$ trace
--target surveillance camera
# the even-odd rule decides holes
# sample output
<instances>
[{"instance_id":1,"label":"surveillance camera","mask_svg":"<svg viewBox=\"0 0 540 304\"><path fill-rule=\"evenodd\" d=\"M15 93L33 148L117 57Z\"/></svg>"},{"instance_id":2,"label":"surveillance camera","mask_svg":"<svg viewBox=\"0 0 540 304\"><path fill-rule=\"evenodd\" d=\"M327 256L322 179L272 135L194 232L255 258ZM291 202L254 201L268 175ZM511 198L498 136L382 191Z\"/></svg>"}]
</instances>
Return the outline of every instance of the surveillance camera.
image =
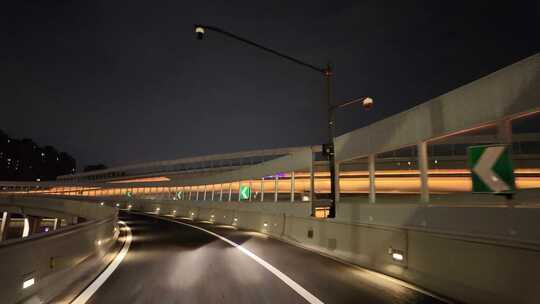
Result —
<instances>
[{"instance_id":1,"label":"surveillance camera","mask_svg":"<svg viewBox=\"0 0 540 304\"><path fill-rule=\"evenodd\" d=\"M372 108L373 106L373 99L369 97L365 98L362 102L362 106L364 107L364 109L368 110Z\"/></svg>"},{"instance_id":2,"label":"surveillance camera","mask_svg":"<svg viewBox=\"0 0 540 304\"><path fill-rule=\"evenodd\" d=\"M198 40L202 40L204 36L205 32L205 29L201 26L197 26L197 24L195 27L195 31L197 39Z\"/></svg>"}]
</instances>

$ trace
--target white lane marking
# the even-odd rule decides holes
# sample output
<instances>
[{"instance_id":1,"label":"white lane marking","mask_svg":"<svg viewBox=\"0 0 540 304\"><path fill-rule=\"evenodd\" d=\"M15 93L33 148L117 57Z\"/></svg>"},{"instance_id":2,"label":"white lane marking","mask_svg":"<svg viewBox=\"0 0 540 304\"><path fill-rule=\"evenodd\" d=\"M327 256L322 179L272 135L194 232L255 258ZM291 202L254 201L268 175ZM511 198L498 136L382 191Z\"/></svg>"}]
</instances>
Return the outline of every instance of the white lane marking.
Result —
<instances>
[{"instance_id":1,"label":"white lane marking","mask_svg":"<svg viewBox=\"0 0 540 304\"><path fill-rule=\"evenodd\" d=\"M254 260L273 274L281 280L301 296L310 304L325 304L323 302L289 277L273 266L244 247L220 235L213 232L197 226L165 218L157 217L157 218L175 223L180 224L194 228L205 232L216 237L229 244L236 248L246 255Z\"/></svg>"},{"instance_id":2,"label":"white lane marking","mask_svg":"<svg viewBox=\"0 0 540 304\"><path fill-rule=\"evenodd\" d=\"M407 288L408 288L441 301L449 304L453 303L451 300L447 299L411 284L379 272L367 269L360 266L338 258L324 253L304 245L302 245L288 241L281 240L288 244L299 247L303 249L320 255L335 261L376 276L380 278L401 286ZM149 216L155 218L189 226L197 229L202 230L215 236L236 247L241 247L242 250L249 251L243 247L219 235L200 227L158 216L139 213L140 214ZM178 217L178 218L188 220L194 220L191 218ZM323 303L319 299L315 298L318 302L312 302L315 303ZM259 257L250 252L250 253L260 259ZM262 258L261 261L267 263ZM299 285L289 278L293 282L299 286ZM269 263L268 266L273 267ZM284 273L283 275L288 278Z\"/></svg>"},{"instance_id":3,"label":"white lane marking","mask_svg":"<svg viewBox=\"0 0 540 304\"><path fill-rule=\"evenodd\" d=\"M114 259L100 275L74 300L70 304L83 304L87 302L92 296L105 282L120 264L127 254L132 240L132 234L130 229L124 221L118 221L118 223L122 224L127 230L126 240L121 250Z\"/></svg>"}]
</instances>

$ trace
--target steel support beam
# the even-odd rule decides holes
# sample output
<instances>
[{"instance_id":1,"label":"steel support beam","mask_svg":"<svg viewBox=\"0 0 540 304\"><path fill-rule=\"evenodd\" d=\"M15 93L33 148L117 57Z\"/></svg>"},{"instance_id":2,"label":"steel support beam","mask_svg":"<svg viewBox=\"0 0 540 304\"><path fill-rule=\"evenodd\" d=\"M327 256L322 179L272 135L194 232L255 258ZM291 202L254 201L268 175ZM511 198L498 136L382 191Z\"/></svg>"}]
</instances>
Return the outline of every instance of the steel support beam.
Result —
<instances>
[{"instance_id":1,"label":"steel support beam","mask_svg":"<svg viewBox=\"0 0 540 304\"><path fill-rule=\"evenodd\" d=\"M277 202L278 200L278 188L279 178L276 172L274 183L274 202Z\"/></svg>"},{"instance_id":2,"label":"steel support beam","mask_svg":"<svg viewBox=\"0 0 540 304\"><path fill-rule=\"evenodd\" d=\"M223 198L223 184L220 184L220 190L219 201L222 202Z\"/></svg>"},{"instance_id":3,"label":"steel support beam","mask_svg":"<svg viewBox=\"0 0 540 304\"><path fill-rule=\"evenodd\" d=\"M238 183L238 193L237 197L238 197L237 201L239 202L241 201L240 196L241 182L240 180Z\"/></svg>"},{"instance_id":4,"label":"steel support beam","mask_svg":"<svg viewBox=\"0 0 540 304\"><path fill-rule=\"evenodd\" d=\"M264 200L264 176L261 180L261 181L260 194L261 192L260 202L263 202Z\"/></svg>"},{"instance_id":5,"label":"steel support beam","mask_svg":"<svg viewBox=\"0 0 540 304\"><path fill-rule=\"evenodd\" d=\"M428 174L428 164L427 145L427 141L423 141L418 144L417 148L418 152L418 162L420 174L420 201L423 203L429 203L429 197Z\"/></svg>"},{"instance_id":6,"label":"steel support beam","mask_svg":"<svg viewBox=\"0 0 540 304\"><path fill-rule=\"evenodd\" d=\"M375 177L376 179L375 172L375 160L376 154L372 154L368 156L368 161L369 181L369 202L371 203L375 203L376 201L376 182Z\"/></svg>"},{"instance_id":7,"label":"steel support beam","mask_svg":"<svg viewBox=\"0 0 540 304\"><path fill-rule=\"evenodd\" d=\"M497 139L500 143L507 144L511 144L512 142L512 129L511 120L507 119L500 121L497 125Z\"/></svg>"},{"instance_id":8,"label":"steel support beam","mask_svg":"<svg viewBox=\"0 0 540 304\"><path fill-rule=\"evenodd\" d=\"M253 193L252 192L252 181L250 178L248 185L249 185L250 193L249 202L252 202Z\"/></svg>"},{"instance_id":9,"label":"steel support beam","mask_svg":"<svg viewBox=\"0 0 540 304\"><path fill-rule=\"evenodd\" d=\"M295 198L295 171L291 172L291 176L290 185L291 189L290 196L291 194L290 201L290 202L294 202Z\"/></svg>"},{"instance_id":10,"label":"steel support beam","mask_svg":"<svg viewBox=\"0 0 540 304\"><path fill-rule=\"evenodd\" d=\"M203 188L203 201L206 201L207 191L207 185L204 185Z\"/></svg>"},{"instance_id":11,"label":"steel support beam","mask_svg":"<svg viewBox=\"0 0 540 304\"><path fill-rule=\"evenodd\" d=\"M335 181L334 185L335 203L339 203L340 201L340 163L338 162L336 162L334 167Z\"/></svg>"}]
</instances>

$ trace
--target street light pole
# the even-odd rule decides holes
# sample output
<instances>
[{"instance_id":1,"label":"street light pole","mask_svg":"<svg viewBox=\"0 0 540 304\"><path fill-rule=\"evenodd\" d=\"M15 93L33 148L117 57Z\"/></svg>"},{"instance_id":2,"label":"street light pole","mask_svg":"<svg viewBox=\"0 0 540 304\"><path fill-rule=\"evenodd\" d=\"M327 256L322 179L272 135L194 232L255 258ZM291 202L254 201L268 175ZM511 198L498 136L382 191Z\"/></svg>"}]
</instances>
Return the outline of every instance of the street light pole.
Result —
<instances>
[{"instance_id":1,"label":"street light pole","mask_svg":"<svg viewBox=\"0 0 540 304\"><path fill-rule=\"evenodd\" d=\"M334 218L336 214L336 195L335 188L336 186L334 145L335 129L335 110L342 107L362 100L356 100L342 105L334 106L332 102L332 87L331 85L333 72L329 64L326 68L318 67L270 48L261 45L250 40L216 27L212 26L197 24L194 28L198 40L202 40L207 30L219 33L252 46L256 47L267 52L308 68L321 74L325 77L327 106L328 111L327 115L328 131L328 144L324 145L323 154L328 157L329 165L331 189L330 190L329 218Z\"/></svg>"},{"instance_id":2,"label":"street light pole","mask_svg":"<svg viewBox=\"0 0 540 304\"><path fill-rule=\"evenodd\" d=\"M207 30L219 33L234 39L255 47L283 58L298 64L309 68L320 73L324 74L326 73L326 69L318 67L288 55L282 53L270 48L261 45L248 39L239 36L235 34L229 32L217 27L205 25L197 24L193 27L195 27L195 31L198 40L202 40Z\"/></svg>"},{"instance_id":3,"label":"street light pole","mask_svg":"<svg viewBox=\"0 0 540 304\"><path fill-rule=\"evenodd\" d=\"M330 203L327 218L335 218L336 214L336 191L335 152L334 148L335 126L335 113L334 108L332 102L332 71L329 64L326 69L324 74L326 82L327 105L328 141L327 145L323 145L326 151L322 151L324 155L327 155L329 164L330 180Z\"/></svg>"}]
</instances>

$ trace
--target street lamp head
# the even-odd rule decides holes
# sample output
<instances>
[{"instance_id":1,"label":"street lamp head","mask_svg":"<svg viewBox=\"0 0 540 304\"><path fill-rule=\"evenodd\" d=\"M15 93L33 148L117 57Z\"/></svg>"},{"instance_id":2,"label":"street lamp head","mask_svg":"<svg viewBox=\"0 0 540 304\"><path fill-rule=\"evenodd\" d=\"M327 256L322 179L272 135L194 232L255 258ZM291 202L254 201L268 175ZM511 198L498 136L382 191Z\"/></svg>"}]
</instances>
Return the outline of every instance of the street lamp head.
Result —
<instances>
[{"instance_id":1,"label":"street lamp head","mask_svg":"<svg viewBox=\"0 0 540 304\"><path fill-rule=\"evenodd\" d=\"M366 98L362 100L362 105L364 109L368 110L372 108L373 106L373 99L370 97L366 97Z\"/></svg>"},{"instance_id":2,"label":"street lamp head","mask_svg":"<svg viewBox=\"0 0 540 304\"><path fill-rule=\"evenodd\" d=\"M205 32L205 30L203 26L199 25L195 25L194 30L195 31L197 40L202 40L204 36Z\"/></svg>"}]
</instances>

